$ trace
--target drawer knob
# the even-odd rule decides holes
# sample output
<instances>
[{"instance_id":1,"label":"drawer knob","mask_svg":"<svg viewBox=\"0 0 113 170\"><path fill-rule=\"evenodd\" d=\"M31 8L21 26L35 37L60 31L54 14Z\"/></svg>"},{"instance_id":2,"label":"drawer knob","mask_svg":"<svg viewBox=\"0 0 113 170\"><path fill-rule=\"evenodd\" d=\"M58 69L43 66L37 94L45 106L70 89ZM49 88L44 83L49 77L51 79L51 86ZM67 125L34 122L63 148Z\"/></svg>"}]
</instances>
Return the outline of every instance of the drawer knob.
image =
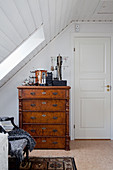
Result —
<instances>
[{"instance_id":1,"label":"drawer knob","mask_svg":"<svg viewBox=\"0 0 113 170\"><path fill-rule=\"evenodd\" d=\"M36 132L36 130L32 129L31 128L31 132Z\"/></svg>"},{"instance_id":2,"label":"drawer knob","mask_svg":"<svg viewBox=\"0 0 113 170\"><path fill-rule=\"evenodd\" d=\"M46 102L42 102L42 104L46 104Z\"/></svg>"},{"instance_id":3,"label":"drawer knob","mask_svg":"<svg viewBox=\"0 0 113 170\"><path fill-rule=\"evenodd\" d=\"M55 129L53 129L53 132L57 132L57 130Z\"/></svg>"},{"instance_id":4,"label":"drawer knob","mask_svg":"<svg viewBox=\"0 0 113 170\"><path fill-rule=\"evenodd\" d=\"M42 92L42 94L46 94L46 92Z\"/></svg>"},{"instance_id":5,"label":"drawer knob","mask_svg":"<svg viewBox=\"0 0 113 170\"><path fill-rule=\"evenodd\" d=\"M36 117L31 117L31 119L36 119Z\"/></svg>"},{"instance_id":6,"label":"drawer knob","mask_svg":"<svg viewBox=\"0 0 113 170\"><path fill-rule=\"evenodd\" d=\"M35 104L31 104L32 107L35 107L37 105Z\"/></svg>"},{"instance_id":7,"label":"drawer knob","mask_svg":"<svg viewBox=\"0 0 113 170\"><path fill-rule=\"evenodd\" d=\"M42 140L42 142L46 142L46 140Z\"/></svg>"},{"instance_id":8,"label":"drawer knob","mask_svg":"<svg viewBox=\"0 0 113 170\"><path fill-rule=\"evenodd\" d=\"M29 94L34 95L35 95L35 92L32 92Z\"/></svg>"},{"instance_id":9,"label":"drawer knob","mask_svg":"<svg viewBox=\"0 0 113 170\"><path fill-rule=\"evenodd\" d=\"M53 92L53 95L57 95L58 93L57 92Z\"/></svg>"},{"instance_id":10,"label":"drawer knob","mask_svg":"<svg viewBox=\"0 0 113 170\"><path fill-rule=\"evenodd\" d=\"M42 126L42 130L45 130L47 128L43 127Z\"/></svg>"},{"instance_id":11,"label":"drawer knob","mask_svg":"<svg viewBox=\"0 0 113 170\"><path fill-rule=\"evenodd\" d=\"M53 142L53 144L58 144L58 142Z\"/></svg>"},{"instance_id":12,"label":"drawer knob","mask_svg":"<svg viewBox=\"0 0 113 170\"><path fill-rule=\"evenodd\" d=\"M54 117L52 118L56 120L58 118L59 117Z\"/></svg>"},{"instance_id":13,"label":"drawer knob","mask_svg":"<svg viewBox=\"0 0 113 170\"><path fill-rule=\"evenodd\" d=\"M42 117L46 117L47 116L43 114Z\"/></svg>"},{"instance_id":14,"label":"drawer knob","mask_svg":"<svg viewBox=\"0 0 113 170\"><path fill-rule=\"evenodd\" d=\"M56 105L58 104L53 104L54 107L58 106Z\"/></svg>"}]
</instances>

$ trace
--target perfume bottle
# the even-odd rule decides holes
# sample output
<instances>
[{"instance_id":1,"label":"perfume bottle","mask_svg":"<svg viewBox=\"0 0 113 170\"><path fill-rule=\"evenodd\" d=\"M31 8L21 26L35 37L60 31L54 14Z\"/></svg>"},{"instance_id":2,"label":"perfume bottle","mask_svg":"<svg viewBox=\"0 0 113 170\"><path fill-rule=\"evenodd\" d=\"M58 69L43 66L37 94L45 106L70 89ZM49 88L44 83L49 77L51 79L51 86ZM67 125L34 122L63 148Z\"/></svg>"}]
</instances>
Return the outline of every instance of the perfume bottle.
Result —
<instances>
[{"instance_id":1,"label":"perfume bottle","mask_svg":"<svg viewBox=\"0 0 113 170\"><path fill-rule=\"evenodd\" d=\"M58 78L57 67L58 66L55 66L54 73L54 79L57 79Z\"/></svg>"}]
</instances>

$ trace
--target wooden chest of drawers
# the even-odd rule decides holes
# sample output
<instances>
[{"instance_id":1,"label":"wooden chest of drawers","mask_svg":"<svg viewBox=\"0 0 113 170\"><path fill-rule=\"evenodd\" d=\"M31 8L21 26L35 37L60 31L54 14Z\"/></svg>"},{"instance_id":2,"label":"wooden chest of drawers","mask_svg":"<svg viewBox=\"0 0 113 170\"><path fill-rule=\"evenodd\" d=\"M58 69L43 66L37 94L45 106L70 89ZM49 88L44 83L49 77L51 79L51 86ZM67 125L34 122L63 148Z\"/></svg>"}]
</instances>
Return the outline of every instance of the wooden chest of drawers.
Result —
<instances>
[{"instance_id":1,"label":"wooden chest of drawers","mask_svg":"<svg viewBox=\"0 0 113 170\"><path fill-rule=\"evenodd\" d=\"M34 148L47 149L62 149L69 150L69 143L70 139L69 134L69 91L70 87L68 86L20 86L22 87L18 87L19 93L19 126L31 134L36 141L36 147Z\"/></svg>"}]
</instances>

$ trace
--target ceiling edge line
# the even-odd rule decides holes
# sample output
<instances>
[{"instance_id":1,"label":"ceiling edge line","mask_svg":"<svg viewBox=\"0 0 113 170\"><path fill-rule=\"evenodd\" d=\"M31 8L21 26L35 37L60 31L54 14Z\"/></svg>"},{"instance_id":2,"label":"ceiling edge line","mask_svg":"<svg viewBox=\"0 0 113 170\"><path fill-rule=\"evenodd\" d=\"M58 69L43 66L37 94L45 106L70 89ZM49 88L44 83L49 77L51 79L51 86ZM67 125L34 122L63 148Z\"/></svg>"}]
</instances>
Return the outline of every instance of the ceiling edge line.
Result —
<instances>
[{"instance_id":1,"label":"ceiling edge line","mask_svg":"<svg viewBox=\"0 0 113 170\"><path fill-rule=\"evenodd\" d=\"M106 21L108 20L104 21L100 20L99 21L93 20L94 21L86 20L88 21L81 20L83 21L75 20L70 21L73 23L87 23L92 24L93 23L97 23L102 24L100 23L104 24L102 23L106 24L110 23L108 24L113 24L113 20Z\"/></svg>"}]
</instances>

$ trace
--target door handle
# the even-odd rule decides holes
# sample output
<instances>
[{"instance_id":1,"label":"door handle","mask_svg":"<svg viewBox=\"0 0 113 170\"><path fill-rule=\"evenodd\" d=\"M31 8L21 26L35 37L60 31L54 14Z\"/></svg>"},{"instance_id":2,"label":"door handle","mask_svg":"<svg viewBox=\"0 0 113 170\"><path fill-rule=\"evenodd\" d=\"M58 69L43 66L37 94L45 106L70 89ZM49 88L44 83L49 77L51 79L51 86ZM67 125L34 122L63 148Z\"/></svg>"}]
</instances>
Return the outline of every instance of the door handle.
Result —
<instances>
[{"instance_id":1,"label":"door handle","mask_svg":"<svg viewBox=\"0 0 113 170\"><path fill-rule=\"evenodd\" d=\"M43 113L42 117L46 117L45 113L44 115Z\"/></svg>"},{"instance_id":2,"label":"door handle","mask_svg":"<svg viewBox=\"0 0 113 170\"><path fill-rule=\"evenodd\" d=\"M57 132L57 129L53 129L53 132Z\"/></svg>"},{"instance_id":3,"label":"door handle","mask_svg":"<svg viewBox=\"0 0 113 170\"><path fill-rule=\"evenodd\" d=\"M42 104L46 104L46 102L42 102Z\"/></svg>"},{"instance_id":4,"label":"door handle","mask_svg":"<svg viewBox=\"0 0 113 170\"><path fill-rule=\"evenodd\" d=\"M57 144L59 143L55 141L54 143L53 141L53 144Z\"/></svg>"},{"instance_id":5,"label":"door handle","mask_svg":"<svg viewBox=\"0 0 113 170\"><path fill-rule=\"evenodd\" d=\"M56 120L57 118L58 117L54 117L52 118Z\"/></svg>"},{"instance_id":6,"label":"door handle","mask_svg":"<svg viewBox=\"0 0 113 170\"><path fill-rule=\"evenodd\" d=\"M47 128L43 127L42 126L42 130L45 130Z\"/></svg>"},{"instance_id":7,"label":"door handle","mask_svg":"<svg viewBox=\"0 0 113 170\"><path fill-rule=\"evenodd\" d=\"M104 87L111 88L111 86L109 85L107 85Z\"/></svg>"},{"instance_id":8,"label":"door handle","mask_svg":"<svg viewBox=\"0 0 113 170\"><path fill-rule=\"evenodd\" d=\"M42 94L46 94L46 92L42 92Z\"/></svg>"},{"instance_id":9,"label":"door handle","mask_svg":"<svg viewBox=\"0 0 113 170\"><path fill-rule=\"evenodd\" d=\"M111 91L111 85L107 85L104 87L107 87L107 91Z\"/></svg>"},{"instance_id":10,"label":"door handle","mask_svg":"<svg viewBox=\"0 0 113 170\"><path fill-rule=\"evenodd\" d=\"M57 104L53 104L54 107L57 107Z\"/></svg>"},{"instance_id":11,"label":"door handle","mask_svg":"<svg viewBox=\"0 0 113 170\"><path fill-rule=\"evenodd\" d=\"M31 117L32 120L33 118L33 120L37 118L35 117Z\"/></svg>"},{"instance_id":12,"label":"door handle","mask_svg":"<svg viewBox=\"0 0 113 170\"><path fill-rule=\"evenodd\" d=\"M34 95L35 95L35 92L32 92L29 94Z\"/></svg>"},{"instance_id":13,"label":"door handle","mask_svg":"<svg viewBox=\"0 0 113 170\"><path fill-rule=\"evenodd\" d=\"M32 107L35 107L37 105L35 104L31 104Z\"/></svg>"},{"instance_id":14,"label":"door handle","mask_svg":"<svg viewBox=\"0 0 113 170\"><path fill-rule=\"evenodd\" d=\"M34 129L29 130L32 132L36 132L36 130Z\"/></svg>"},{"instance_id":15,"label":"door handle","mask_svg":"<svg viewBox=\"0 0 113 170\"><path fill-rule=\"evenodd\" d=\"M57 95L57 92L53 92L53 95Z\"/></svg>"},{"instance_id":16,"label":"door handle","mask_svg":"<svg viewBox=\"0 0 113 170\"><path fill-rule=\"evenodd\" d=\"M46 142L46 140L42 140L42 142Z\"/></svg>"}]
</instances>

